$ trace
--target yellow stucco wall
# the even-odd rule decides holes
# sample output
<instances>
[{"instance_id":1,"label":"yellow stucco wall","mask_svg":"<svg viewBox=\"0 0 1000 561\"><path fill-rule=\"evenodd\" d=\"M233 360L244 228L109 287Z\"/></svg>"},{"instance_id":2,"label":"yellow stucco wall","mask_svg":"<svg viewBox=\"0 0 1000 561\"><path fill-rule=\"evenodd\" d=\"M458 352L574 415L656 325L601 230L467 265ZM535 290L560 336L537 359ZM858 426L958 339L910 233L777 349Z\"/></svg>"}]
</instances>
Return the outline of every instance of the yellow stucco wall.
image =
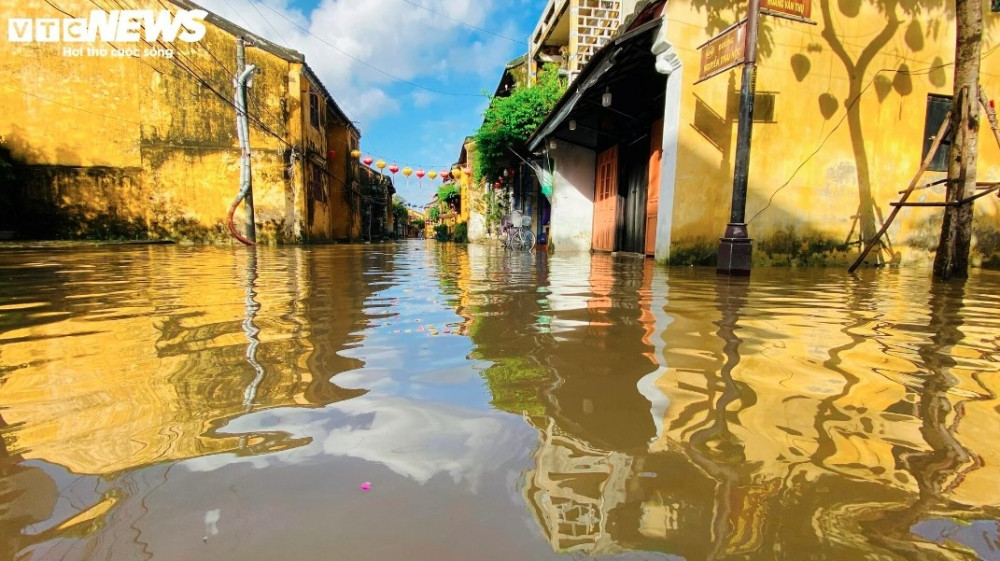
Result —
<instances>
[{"instance_id":1,"label":"yellow stucco wall","mask_svg":"<svg viewBox=\"0 0 1000 561\"><path fill-rule=\"evenodd\" d=\"M32 43L0 42L0 72L6 77L0 91L0 138L32 179L22 187L53 223L48 234L59 237L94 236L94 224L105 222L136 235L198 241L229 241L224 224L226 213L239 188L239 151L232 98L238 28L209 16L204 37L193 44L178 40L152 46L171 49L172 57L87 55L86 48L111 48L110 43ZM307 223L309 161L326 168L327 140L325 131L309 126L308 93L319 90L305 74L295 52L285 57L253 45L246 49L247 63L260 67L250 90L252 170L258 241L275 242L331 238L332 232L330 202L315 204L312 224ZM0 0L0 11L15 18L65 18L43 0ZM58 6L68 14L86 16L96 6L84 0L66 0ZM134 7L163 10L160 2L139 0ZM237 230L244 230L242 207L235 212ZM82 56L63 53L66 47L83 49ZM147 42L118 44L148 49ZM105 176L103 183L93 178L97 170ZM319 108L326 121L322 95ZM178 6L166 3L175 13Z\"/></svg>"},{"instance_id":2,"label":"yellow stucco wall","mask_svg":"<svg viewBox=\"0 0 1000 561\"><path fill-rule=\"evenodd\" d=\"M838 3L812 2L812 25L771 17L762 17L756 93L774 95L773 119L762 123L762 107L758 104L753 132L746 212L756 263L793 264L833 264L850 262L857 253L862 221L870 233L879 228L920 165L928 94L951 95L955 37L954 5L907 12L901 5L894 9L895 22L874 3L859 1ZM683 64L677 183L673 214L671 262L696 262L714 254L730 212L741 69L736 68L698 84L700 57L698 46L743 15L744 3L733 12L728 2L699 3L682 0L667 3L666 31ZM887 233L895 257L884 252L885 260L910 264L928 263L940 233L941 208L904 208ZM977 201L973 263L1000 257L997 223L1000 200L990 195ZM986 26L981 83L987 94L1000 98L1000 67L994 62L1000 19L984 2ZM1000 150L988 126L981 129L979 181L1000 181ZM943 201L943 186L917 192L911 201ZM869 184L873 204L859 210L864 184ZM883 32L887 39L877 52L867 52ZM927 174L927 182L944 174ZM867 157L868 173L862 172Z\"/></svg>"},{"instance_id":3,"label":"yellow stucco wall","mask_svg":"<svg viewBox=\"0 0 1000 561\"><path fill-rule=\"evenodd\" d=\"M345 124L328 121L328 146L336 153L330 164L330 187L332 232L331 237L337 240L358 240L360 229L360 208L357 195L352 190L352 181L356 160L350 156L350 151L358 147L359 139Z\"/></svg>"}]
</instances>

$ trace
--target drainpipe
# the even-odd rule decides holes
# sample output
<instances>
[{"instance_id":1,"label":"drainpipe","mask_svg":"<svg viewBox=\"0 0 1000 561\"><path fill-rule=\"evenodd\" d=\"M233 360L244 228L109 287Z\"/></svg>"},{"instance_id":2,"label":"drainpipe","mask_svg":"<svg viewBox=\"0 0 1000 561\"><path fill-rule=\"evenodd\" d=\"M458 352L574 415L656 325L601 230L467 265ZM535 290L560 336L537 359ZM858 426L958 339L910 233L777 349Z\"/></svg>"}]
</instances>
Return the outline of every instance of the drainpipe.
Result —
<instances>
[{"instance_id":1,"label":"drainpipe","mask_svg":"<svg viewBox=\"0 0 1000 561\"><path fill-rule=\"evenodd\" d=\"M236 198L230 206L227 223L231 234L238 240L246 245L255 245L256 241L250 161L249 126L248 119L246 97L247 88L251 85L253 74L257 71L257 67L252 64L245 67L244 48L244 42L241 37L237 44L237 64L241 70L235 81L237 117L237 135L241 151L240 178L240 190ZM233 224L233 214L241 201L245 203L246 219L246 238L237 233Z\"/></svg>"}]
</instances>

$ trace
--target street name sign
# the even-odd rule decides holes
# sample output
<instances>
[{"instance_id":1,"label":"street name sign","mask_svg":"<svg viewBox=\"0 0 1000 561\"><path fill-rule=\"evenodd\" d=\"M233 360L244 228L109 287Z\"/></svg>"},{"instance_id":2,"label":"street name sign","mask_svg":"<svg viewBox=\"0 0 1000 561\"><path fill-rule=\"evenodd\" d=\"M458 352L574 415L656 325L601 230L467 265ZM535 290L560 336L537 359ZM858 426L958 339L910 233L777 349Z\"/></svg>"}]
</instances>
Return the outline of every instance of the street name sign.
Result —
<instances>
[{"instance_id":1,"label":"street name sign","mask_svg":"<svg viewBox=\"0 0 1000 561\"><path fill-rule=\"evenodd\" d=\"M725 30L699 47L701 51L701 61L699 78L695 83L703 81L741 64L745 61L746 33L746 21L743 21Z\"/></svg>"}]
</instances>

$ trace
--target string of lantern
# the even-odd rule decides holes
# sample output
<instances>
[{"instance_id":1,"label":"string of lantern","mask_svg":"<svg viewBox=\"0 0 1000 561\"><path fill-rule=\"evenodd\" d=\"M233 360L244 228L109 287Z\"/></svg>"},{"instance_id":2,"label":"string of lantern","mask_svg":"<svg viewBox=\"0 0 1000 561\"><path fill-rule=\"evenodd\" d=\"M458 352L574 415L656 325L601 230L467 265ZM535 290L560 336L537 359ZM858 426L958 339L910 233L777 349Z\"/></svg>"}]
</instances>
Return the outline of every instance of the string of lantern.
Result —
<instances>
[{"instance_id":1,"label":"string of lantern","mask_svg":"<svg viewBox=\"0 0 1000 561\"><path fill-rule=\"evenodd\" d=\"M350 153L351 157L359 161L366 166L370 167L374 164L381 176L384 170L388 170L394 178L395 174L401 171L407 182L408 188L410 175L415 175L418 180L418 187L422 189L422 181L425 176L432 181L440 177L443 183L451 179L455 181L461 180L463 176L471 177L471 168L467 165L461 167L453 166L449 169L445 167L439 171L432 169L425 171L421 166L415 170L411 166L400 167L395 163L388 164L382 157L377 160L371 155L363 155L359 149L353 149Z\"/></svg>"}]
</instances>

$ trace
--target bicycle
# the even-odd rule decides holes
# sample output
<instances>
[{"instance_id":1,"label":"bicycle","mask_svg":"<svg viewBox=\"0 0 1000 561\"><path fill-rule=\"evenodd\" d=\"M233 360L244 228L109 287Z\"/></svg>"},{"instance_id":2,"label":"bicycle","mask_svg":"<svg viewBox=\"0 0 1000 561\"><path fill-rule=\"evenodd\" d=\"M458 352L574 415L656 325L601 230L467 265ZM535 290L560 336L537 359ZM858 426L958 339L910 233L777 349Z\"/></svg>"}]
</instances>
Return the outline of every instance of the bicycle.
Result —
<instances>
[{"instance_id":1,"label":"bicycle","mask_svg":"<svg viewBox=\"0 0 1000 561\"><path fill-rule=\"evenodd\" d=\"M536 243L535 235L531 230L531 216L524 216L519 212L515 212L511 215L507 215L502 218L501 237L505 250L516 250L531 251Z\"/></svg>"}]
</instances>

